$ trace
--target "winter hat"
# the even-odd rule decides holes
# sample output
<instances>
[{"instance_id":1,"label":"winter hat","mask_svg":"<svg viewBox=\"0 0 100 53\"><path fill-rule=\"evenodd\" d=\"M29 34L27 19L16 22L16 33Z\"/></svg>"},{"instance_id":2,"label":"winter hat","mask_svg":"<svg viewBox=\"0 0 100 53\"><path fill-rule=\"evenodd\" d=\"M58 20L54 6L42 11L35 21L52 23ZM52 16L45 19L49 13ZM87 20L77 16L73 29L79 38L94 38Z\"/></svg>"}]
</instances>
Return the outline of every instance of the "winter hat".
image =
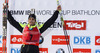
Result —
<instances>
[{"instance_id":1,"label":"winter hat","mask_svg":"<svg viewBox=\"0 0 100 53\"><path fill-rule=\"evenodd\" d=\"M28 18L29 20L30 17L35 19L36 21L36 15L34 14L30 14Z\"/></svg>"}]
</instances>

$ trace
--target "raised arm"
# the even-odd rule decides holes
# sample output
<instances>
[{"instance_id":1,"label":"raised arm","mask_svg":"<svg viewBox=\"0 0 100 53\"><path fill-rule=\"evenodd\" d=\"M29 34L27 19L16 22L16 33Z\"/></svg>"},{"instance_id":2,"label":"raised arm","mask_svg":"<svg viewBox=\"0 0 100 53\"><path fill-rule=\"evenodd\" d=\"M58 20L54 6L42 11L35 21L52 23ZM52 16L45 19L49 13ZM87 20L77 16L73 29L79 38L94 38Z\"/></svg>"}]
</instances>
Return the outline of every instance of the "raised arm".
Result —
<instances>
[{"instance_id":1,"label":"raised arm","mask_svg":"<svg viewBox=\"0 0 100 53\"><path fill-rule=\"evenodd\" d=\"M48 19L40 29L40 33L42 33L53 24L58 17L59 11L61 10L61 6L58 6L56 11L54 13L52 17Z\"/></svg>"},{"instance_id":2,"label":"raised arm","mask_svg":"<svg viewBox=\"0 0 100 53\"><path fill-rule=\"evenodd\" d=\"M22 28L18 22L14 19L9 10L8 11L8 18L7 18L10 24L13 26L22 33L23 28Z\"/></svg>"}]
</instances>

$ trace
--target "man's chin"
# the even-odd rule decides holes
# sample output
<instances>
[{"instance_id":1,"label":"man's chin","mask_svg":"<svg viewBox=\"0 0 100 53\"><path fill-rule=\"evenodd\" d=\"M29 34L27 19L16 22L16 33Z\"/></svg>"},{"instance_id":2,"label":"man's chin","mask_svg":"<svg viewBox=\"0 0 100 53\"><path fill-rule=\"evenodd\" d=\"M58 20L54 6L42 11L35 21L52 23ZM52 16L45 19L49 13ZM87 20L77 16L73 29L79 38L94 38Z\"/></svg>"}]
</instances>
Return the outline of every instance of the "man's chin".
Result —
<instances>
[{"instance_id":1,"label":"man's chin","mask_svg":"<svg viewBox=\"0 0 100 53\"><path fill-rule=\"evenodd\" d=\"M35 24L31 24L30 22L30 26L33 26Z\"/></svg>"}]
</instances>

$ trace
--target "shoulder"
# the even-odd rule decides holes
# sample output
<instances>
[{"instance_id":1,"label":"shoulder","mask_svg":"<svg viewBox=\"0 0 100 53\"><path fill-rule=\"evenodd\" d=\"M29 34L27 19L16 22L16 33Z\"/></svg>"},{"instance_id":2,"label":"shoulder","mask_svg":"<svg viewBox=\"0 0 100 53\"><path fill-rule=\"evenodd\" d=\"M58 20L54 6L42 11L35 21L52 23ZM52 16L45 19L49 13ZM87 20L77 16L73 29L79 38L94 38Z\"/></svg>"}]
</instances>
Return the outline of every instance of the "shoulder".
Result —
<instances>
[{"instance_id":1,"label":"shoulder","mask_svg":"<svg viewBox=\"0 0 100 53\"><path fill-rule=\"evenodd\" d=\"M25 24L19 23L22 28L23 28L28 24L23 23Z\"/></svg>"},{"instance_id":2,"label":"shoulder","mask_svg":"<svg viewBox=\"0 0 100 53\"><path fill-rule=\"evenodd\" d=\"M37 24L37 26L39 29L43 27L44 24Z\"/></svg>"}]
</instances>

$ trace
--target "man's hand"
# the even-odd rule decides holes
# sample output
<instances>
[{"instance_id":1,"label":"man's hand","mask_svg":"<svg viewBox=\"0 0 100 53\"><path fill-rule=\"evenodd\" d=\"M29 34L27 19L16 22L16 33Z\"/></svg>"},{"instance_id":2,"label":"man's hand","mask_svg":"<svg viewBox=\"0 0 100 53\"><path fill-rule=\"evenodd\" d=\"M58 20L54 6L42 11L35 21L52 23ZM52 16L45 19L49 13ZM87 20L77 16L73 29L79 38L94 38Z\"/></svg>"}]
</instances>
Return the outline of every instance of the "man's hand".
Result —
<instances>
[{"instance_id":1,"label":"man's hand","mask_svg":"<svg viewBox=\"0 0 100 53\"><path fill-rule=\"evenodd\" d=\"M60 4L57 8L58 11L61 11L61 7Z\"/></svg>"}]
</instances>

